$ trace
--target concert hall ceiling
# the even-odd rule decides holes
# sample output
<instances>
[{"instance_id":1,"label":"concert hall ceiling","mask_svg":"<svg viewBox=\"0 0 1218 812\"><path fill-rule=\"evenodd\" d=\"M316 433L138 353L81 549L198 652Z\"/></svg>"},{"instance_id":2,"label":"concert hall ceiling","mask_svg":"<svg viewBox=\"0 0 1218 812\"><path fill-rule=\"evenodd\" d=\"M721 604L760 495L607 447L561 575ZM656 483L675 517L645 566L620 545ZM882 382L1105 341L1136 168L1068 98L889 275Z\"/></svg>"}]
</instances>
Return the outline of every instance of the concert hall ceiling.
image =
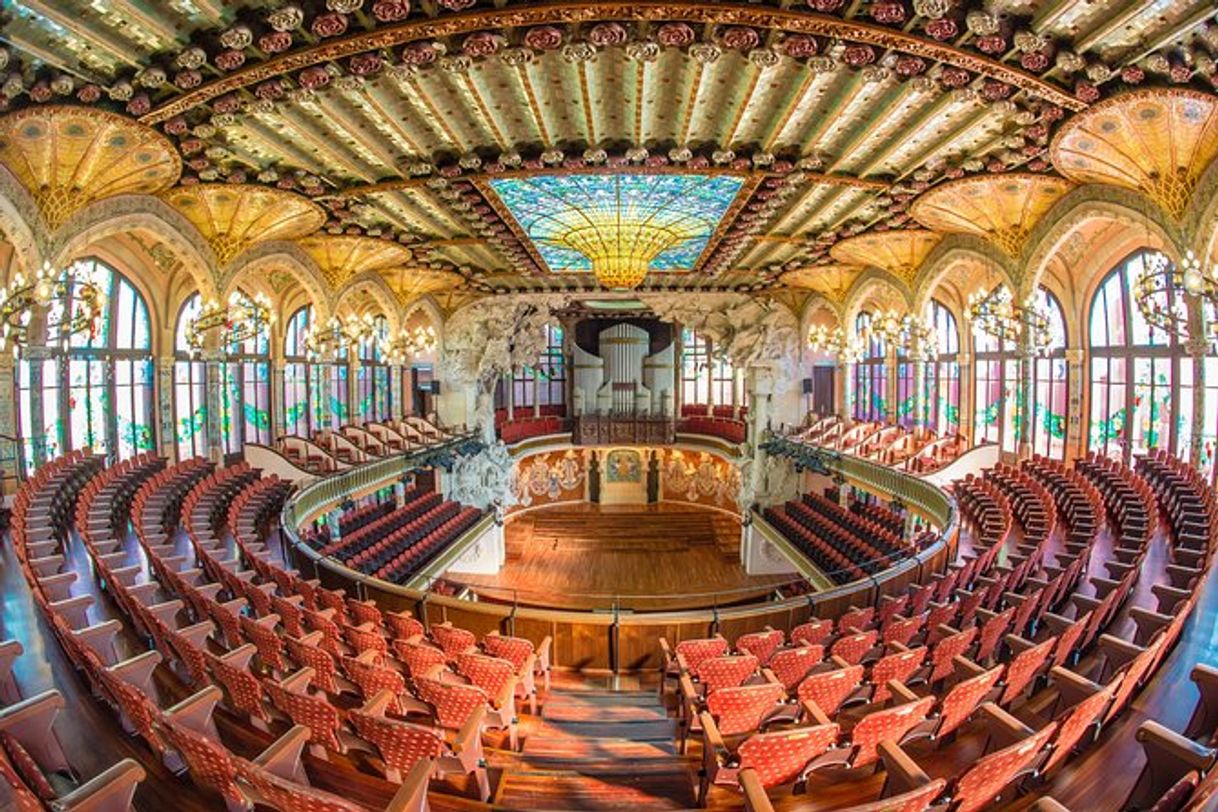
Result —
<instances>
[{"instance_id":1,"label":"concert hall ceiling","mask_svg":"<svg viewBox=\"0 0 1218 812\"><path fill-rule=\"evenodd\" d=\"M867 265L901 277L947 232L966 232L1009 250L1059 197L1110 163L1103 154L1089 160L1085 127L1054 144L1076 115L1128 90L1153 87L1213 92L1218 33L1210 0L760 0L756 2L520 2L516 0L308 0L304 2L223 2L219 0L22 0L4 7L0 108L16 112L69 104L109 111L86 126L93 139L126 160L149 160L149 173L104 190L87 188L43 211L48 222L125 184L157 193L197 225L223 263L271 233L292 240L318 228L305 246L332 285L369 269L382 274L401 299L439 291L598 290L587 261L537 223L539 212L552 223L585 212L625 176L641 199L682 200L683 242L659 255L643 289L758 290L782 286L839 296ZM72 153L71 167L92 166L84 182L111 183L123 167L101 167L87 146L33 145L46 120L10 114L0 129L0 157L10 168L26 160L23 182L37 188L58 150ZM324 244L327 235L396 243L396 254L350 243ZM259 186L293 195L290 204L256 193ZM1077 170L1064 180L1051 145ZM989 187L991 176L1011 173L1010 184ZM180 169L175 189L157 186ZM119 117L145 126L122 128Z\"/></svg>"}]
</instances>

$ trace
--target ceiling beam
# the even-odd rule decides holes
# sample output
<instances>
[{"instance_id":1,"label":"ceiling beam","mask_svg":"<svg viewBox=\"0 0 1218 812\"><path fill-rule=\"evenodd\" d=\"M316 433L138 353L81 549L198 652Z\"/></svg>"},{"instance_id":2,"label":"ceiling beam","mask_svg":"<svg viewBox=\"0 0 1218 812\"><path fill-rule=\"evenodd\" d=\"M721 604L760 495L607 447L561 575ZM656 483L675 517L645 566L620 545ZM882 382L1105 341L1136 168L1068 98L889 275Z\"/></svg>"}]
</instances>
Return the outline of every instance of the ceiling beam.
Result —
<instances>
[{"instance_id":1,"label":"ceiling beam","mask_svg":"<svg viewBox=\"0 0 1218 812\"><path fill-rule=\"evenodd\" d=\"M140 63L131 43L116 37L107 29L91 25L79 16L70 13L52 3L48 4L40 0L22 0L22 5L38 15L44 17L78 37L86 43L104 52L112 58L129 66L140 68ZM51 64L58 60L52 59Z\"/></svg>"}]
</instances>

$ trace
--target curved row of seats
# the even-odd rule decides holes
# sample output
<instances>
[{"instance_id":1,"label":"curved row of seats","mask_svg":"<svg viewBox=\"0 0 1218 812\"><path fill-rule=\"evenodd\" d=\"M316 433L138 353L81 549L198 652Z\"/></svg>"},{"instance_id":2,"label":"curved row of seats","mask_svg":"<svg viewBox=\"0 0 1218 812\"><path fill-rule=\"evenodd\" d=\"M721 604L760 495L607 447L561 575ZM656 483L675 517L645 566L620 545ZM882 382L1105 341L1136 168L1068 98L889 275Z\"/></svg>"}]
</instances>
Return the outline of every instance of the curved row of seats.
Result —
<instances>
[{"instance_id":1,"label":"curved row of seats","mask_svg":"<svg viewBox=\"0 0 1218 812\"><path fill-rule=\"evenodd\" d=\"M280 810L324 808L346 812L360 807L311 786L298 756L305 745L336 755L355 751L375 753L386 777L404 784L391 809L424 809L428 778L434 771L473 776L484 801L488 793L480 741L484 728L501 728L514 739L516 700L536 701L537 678L548 675L548 640L536 649L528 640L491 635L478 642L471 633L445 625L427 630L408 613L382 613L374 604L351 599L306 580L277 561L261 540L289 486L273 477L261 479L242 466L217 471L192 460L148 477L133 500L135 529L151 578L125 565L139 553L107 553L116 538L81 534L98 574L125 620L150 645L147 653L119 662L114 643L123 623L114 618L88 627L89 595L63 606L41 596L41 574L30 566L26 538L30 501L42 505L45 490L72 500L60 482L83 484L96 468L51 466L18 496L13 538L28 579L56 628L65 651L125 726L173 769L186 769L197 782L242 809L254 800ZM221 705L256 728L287 731L259 757L248 762L223 746L214 711ZM152 674L165 668L196 693L169 709L158 706ZM179 524L190 538L186 556L174 542ZM390 711L423 719L423 726L385 715ZM437 731L456 730L455 746ZM64 520L55 529L66 539L70 527Z\"/></svg>"},{"instance_id":2,"label":"curved row of seats","mask_svg":"<svg viewBox=\"0 0 1218 812\"><path fill-rule=\"evenodd\" d=\"M1153 605L1126 606L1143 571L1149 544L1121 546L1106 555L1093 532L1081 549L1057 545L1055 532L1038 536L1057 508L1035 465L955 483L963 520L974 535L973 551L932 584L911 586L905 594L884 597L877 606L853 609L836 621L812 619L787 633L770 629L744 635L731 644L720 636L663 644L666 684L678 684L683 739L700 732L703 743L702 800L716 784L742 792L747 810L770 810L768 793L787 785L799 791L823 769L881 765L887 774L882 798L857 810L979 810L1031 777L1049 776L1123 712L1175 644L1196 602L1196 587L1209 565L1217 513L1203 480L1176 475L1174 460L1156 456L1138 465L1156 478L1110 467L1112 493L1161 491L1160 503L1188 506L1167 515L1173 536L1188 526L1192 540L1185 552L1203 565L1185 572L1178 564L1167 568L1168 583L1152 585ZM969 724L989 732L985 753L953 778L932 780L906 749L914 740L949 747L952 733ZM1156 506L1139 503L1137 510L1110 508L1105 520L1117 529L1128 516L1156 512ZM1048 718L1033 714L1044 696L1057 699ZM1084 511L1062 512L1067 538L1078 537L1069 523ZM1017 499L1040 507L1017 516L1009 503ZM1006 550L1017 537L1028 541L1017 556ZM1097 557L1108 577L1088 574ZM1117 501L1099 485L1101 498L1115 508ZM1195 769L1192 787L1207 774ZM1131 624L1128 638L1114 633Z\"/></svg>"}]
</instances>

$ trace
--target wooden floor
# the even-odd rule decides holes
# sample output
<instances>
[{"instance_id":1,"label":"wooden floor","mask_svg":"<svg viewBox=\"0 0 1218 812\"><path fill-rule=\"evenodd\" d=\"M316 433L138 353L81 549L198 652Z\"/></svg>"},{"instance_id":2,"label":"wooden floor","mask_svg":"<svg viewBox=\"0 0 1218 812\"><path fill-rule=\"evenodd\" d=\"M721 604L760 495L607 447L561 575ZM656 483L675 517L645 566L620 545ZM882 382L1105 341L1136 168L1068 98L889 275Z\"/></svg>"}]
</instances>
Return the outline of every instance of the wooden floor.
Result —
<instances>
[{"instance_id":1,"label":"wooden floor","mask_svg":"<svg viewBox=\"0 0 1218 812\"><path fill-rule=\"evenodd\" d=\"M744 602L766 594L774 585L791 581L787 576L748 576L739 560L741 523L737 518L723 512L680 504L664 503L656 505L562 505L538 509L508 520L505 530L507 561L497 576L451 575L450 580L469 585L488 599L559 608L596 609L612 607L615 598L627 609L685 609Z\"/></svg>"}]
</instances>

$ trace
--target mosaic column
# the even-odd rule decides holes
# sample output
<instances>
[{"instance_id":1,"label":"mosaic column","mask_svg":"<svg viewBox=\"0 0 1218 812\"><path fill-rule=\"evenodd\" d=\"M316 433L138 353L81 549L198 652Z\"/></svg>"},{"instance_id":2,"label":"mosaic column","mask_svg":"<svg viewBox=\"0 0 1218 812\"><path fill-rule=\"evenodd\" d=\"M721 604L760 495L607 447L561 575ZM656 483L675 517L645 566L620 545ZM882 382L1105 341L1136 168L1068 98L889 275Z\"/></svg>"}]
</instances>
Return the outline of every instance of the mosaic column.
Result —
<instances>
[{"instance_id":1,"label":"mosaic column","mask_svg":"<svg viewBox=\"0 0 1218 812\"><path fill-rule=\"evenodd\" d=\"M923 429L928 427L928 422L927 396L925 376L927 362L923 360L914 360L913 365L913 429Z\"/></svg>"},{"instance_id":2,"label":"mosaic column","mask_svg":"<svg viewBox=\"0 0 1218 812\"><path fill-rule=\"evenodd\" d=\"M1082 410L1084 385L1086 381L1083 368L1084 352L1081 348L1070 348L1065 351L1065 358L1067 365L1067 378L1069 391L1067 421L1067 436L1072 439L1075 447L1074 456L1081 456L1086 453L1086 439L1083 435L1083 417Z\"/></svg>"},{"instance_id":3,"label":"mosaic column","mask_svg":"<svg viewBox=\"0 0 1218 812\"><path fill-rule=\"evenodd\" d=\"M310 406L312 410L312 430L316 431L330 428L333 424L333 412L331 396L331 386L332 364L325 365L315 365L310 368L319 370L315 377L316 386L310 393L312 400ZM314 374L310 370L310 375Z\"/></svg>"},{"instance_id":4,"label":"mosaic column","mask_svg":"<svg viewBox=\"0 0 1218 812\"><path fill-rule=\"evenodd\" d=\"M1032 414L1035 408L1034 393L1034 379L1035 357L1025 346L1017 352L1018 378L1016 391L1015 416L1014 426L1017 442L1017 454L1020 459L1030 458L1032 449Z\"/></svg>"},{"instance_id":5,"label":"mosaic column","mask_svg":"<svg viewBox=\"0 0 1218 812\"><path fill-rule=\"evenodd\" d=\"M359 375L361 364L358 354L354 349L349 352L350 358L347 384L348 390L348 402L350 406L348 412L348 423L357 424L363 421L364 417L360 400Z\"/></svg>"},{"instance_id":6,"label":"mosaic column","mask_svg":"<svg viewBox=\"0 0 1218 812\"><path fill-rule=\"evenodd\" d=\"M1206 400L1205 379L1206 357L1208 353L1208 344L1202 332L1194 338L1190 338L1185 347L1192 360L1194 377L1192 393L1192 411L1188 455L1189 462L1195 469L1200 469L1202 464L1203 436L1205 425Z\"/></svg>"},{"instance_id":7,"label":"mosaic column","mask_svg":"<svg viewBox=\"0 0 1218 812\"><path fill-rule=\"evenodd\" d=\"M173 406L175 358L171 355L157 358L155 364L157 402L157 413L156 422L159 432L159 454L169 459L177 459L176 444L177 437L176 433Z\"/></svg>"},{"instance_id":8,"label":"mosaic column","mask_svg":"<svg viewBox=\"0 0 1218 812\"><path fill-rule=\"evenodd\" d=\"M893 424L897 423L899 404L898 379L899 360L893 347L888 347L885 366L886 376L886 395L884 405L885 424Z\"/></svg>"},{"instance_id":9,"label":"mosaic column","mask_svg":"<svg viewBox=\"0 0 1218 812\"><path fill-rule=\"evenodd\" d=\"M961 352L957 356L959 371L959 385L960 399L958 413L960 421L959 430L960 434L971 442L975 442L973 431L973 426L975 422L974 407L974 395L973 378L974 372L971 353ZM962 335L971 335L971 333L962 332Z\"/></svg>"},{"instance_id":10,"label":"mosaic column","mask_svg":"<svg viewBox=\"0 0 1218 812\"><path fill-rule=\"evenodd\" d=\"M393 364L390 368L390 385L391 389L390 404L390 416L395 418L406 414L406 396L403 385L403 378L405 367L401 364Z\"/></svg>"},{"instance_id":11,"label":"mosaic column","mask_svg":"<svg viewBox=\"0 0 1218 812\"><path fill-rule=\"evenodd\" d=\"M273 421L273 429L272 444L287 433L285 407L285 380L286 366L282 359L275 359L271 366L271 398Z\"/></svg>"},{"instance_id":12,"label":"mosaic column","mask_svg":"<svg viewBox=\"0 0 1218 812\"><path fill-rule=\"evenodd\" d=\"M222 404L224 380L221 356L215 349L204 352L204 364L206 388L206 428L204 450L207 457L217 464L222 463L224 452L222 417ZM230 413L229 420L236 418Z\"/></svg>"},{"instance_id":13,"label":"mosaic column","mask_svg":"<svg viewBox=\"0 0 1218 812\"><path fill-rule=\"evenodd\" d=\"M0 356L0 433L10 438L19 437L16 406L16 362L11 354L5 353ZM7 486L3 489L5 495L15 491L16 486L8 487L6 483L20 481L20 456L21 450L19 441L14 440L6 440L0 450L0 471Z\"/></svg>"},{"instance_id":14,"label":"mosaic column","mask_svg":"<svg viewBox=\"0 0 1218 812\"><path fill-rule=\"evenodd\" d=\"M51 357L46 347L39 346L28 346L22 350L22 361L29 361L29 404L31 435L30 440L34 465L38 467L48 460L48 437L46 433L46 425L43 400L44 385L43 374L45 365L43 362Z\"/></svg>"}]
</instances>

